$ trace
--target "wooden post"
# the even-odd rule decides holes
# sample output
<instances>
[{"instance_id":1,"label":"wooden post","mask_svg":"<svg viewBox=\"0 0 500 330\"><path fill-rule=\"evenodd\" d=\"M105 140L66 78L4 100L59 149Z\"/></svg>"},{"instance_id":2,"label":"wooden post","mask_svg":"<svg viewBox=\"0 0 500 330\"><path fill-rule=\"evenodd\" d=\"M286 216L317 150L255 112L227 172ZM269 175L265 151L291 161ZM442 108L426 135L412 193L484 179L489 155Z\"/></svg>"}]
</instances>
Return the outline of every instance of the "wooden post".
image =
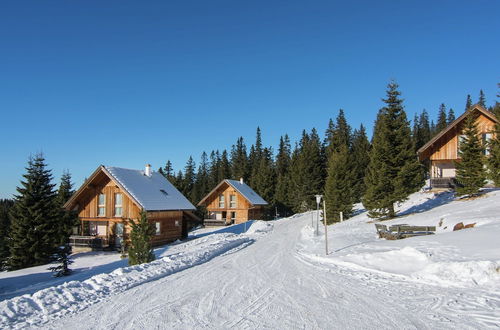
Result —
<instances>
[{"instance_id":1,"label":"wooden post","mask_svg":"<svg viewBox=\"0 0 500 330\"><path fill-rule=\"evenodd\" d=\"M326 255L328 255L328 244L327 227L327 220L326 209L325 202L323 199L323 210L324 208L323 218L325 229L325 247Z\"/></svg>"},{"instance_id":2,"label":"wooden post","mask_svg":"<svg viewBox=\"0 0 500 330\"><path fill-rule=\"evenodd\" d=\"M340 211L340 222L343 222L343 213L344 212Z\"/></svg>"}]
</instances>

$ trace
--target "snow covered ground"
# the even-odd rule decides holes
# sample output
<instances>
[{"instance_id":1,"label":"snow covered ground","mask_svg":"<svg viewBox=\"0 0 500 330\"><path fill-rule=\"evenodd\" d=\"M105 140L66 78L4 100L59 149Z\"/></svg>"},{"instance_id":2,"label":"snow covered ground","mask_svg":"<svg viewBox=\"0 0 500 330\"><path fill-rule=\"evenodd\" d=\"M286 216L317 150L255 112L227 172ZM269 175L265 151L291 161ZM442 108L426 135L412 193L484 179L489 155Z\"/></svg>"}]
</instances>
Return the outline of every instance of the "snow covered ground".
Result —
<instances>
[{"instance_id":1,"label":"snow covered ground","mask_svg":"<svg viewBox=\"0 0 500 330\"><path fill-rule=\"evenodd\" d=\"M384 224L403 223L414 225L432 225L437 227L436 235L393 241L382 240L377 237L374 225L362 209L353 219L328 227L330 254L325 256L323 227L317 237L311 223L312 212L272 222L254 222L245 233L241 227L225 228L221 231L197 230L192 240L157 249L158 260L150 264L130 267L116 255L94 254L77 257L76 274L62 280L49 279L48 274L35 268L16 272L0 274L0 328L40 327L56 329L69 328L99 329L120 328L130 329L145 328L336 328L472 329L500 328L500 191L491 191L476 200L454 200L452 194L417 193L401 206L401 216ZM452 232L453 227L457 222L476 223L474 228Z\"/></svg>"}]
</instances>

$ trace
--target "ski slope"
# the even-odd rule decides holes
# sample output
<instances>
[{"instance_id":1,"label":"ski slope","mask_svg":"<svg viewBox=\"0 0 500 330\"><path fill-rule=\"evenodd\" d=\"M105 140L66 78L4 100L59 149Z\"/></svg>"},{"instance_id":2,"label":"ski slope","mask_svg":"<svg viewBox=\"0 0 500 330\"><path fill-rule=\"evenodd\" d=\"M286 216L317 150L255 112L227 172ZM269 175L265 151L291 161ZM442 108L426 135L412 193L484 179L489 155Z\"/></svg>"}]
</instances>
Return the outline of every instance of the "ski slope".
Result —
<instances>
[{"instance_id":1,"label":"ski slope","mask_svg":"<svg viewBox=\"0 0 500 330\"><path fill-rule=\"evenodd\" d=\"M52 329L101 329L200 328L359 329L476 329L500 327L500 212L500 191L492 191L482 198L470 201L455 201L447 194L416 193L401 207L402 217L386 223L438 225L437 235L394 241L378 240L373 225L364 212L340 224L329 226L330 255L324 255L324 230L316 236L311 221L314 214L308 213L268 223L255 222L246 233L236 234L227 233L211 234L176 246L173 254L167 255L151 264L118 269L108 274L97 275L73 286L84 288L84 281L96 281L96 276L102 280L99 285L88 287L89 295L71 295L70 285L49 287L34 294L0 301L0 328L40 327ZM456 232L450 230L459 221L476 222L476 227Z\"/></svg>"}]
</instances>

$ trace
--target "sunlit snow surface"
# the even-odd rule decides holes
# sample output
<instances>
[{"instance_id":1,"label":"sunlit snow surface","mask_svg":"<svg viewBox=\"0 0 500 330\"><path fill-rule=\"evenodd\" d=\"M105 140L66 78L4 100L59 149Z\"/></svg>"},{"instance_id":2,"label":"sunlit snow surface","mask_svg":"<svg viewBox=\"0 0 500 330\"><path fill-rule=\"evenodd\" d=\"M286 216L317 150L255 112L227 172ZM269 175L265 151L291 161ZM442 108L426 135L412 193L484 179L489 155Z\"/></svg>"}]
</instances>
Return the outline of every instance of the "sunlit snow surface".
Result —
<instances>
[{"instance_id":1,"label":"sunlit snow surface","mask_svg":"<svg viewBox=\"0 0 500 330\"><path fill-rule=\"evenodd\" d=\"M401 216L384 224L432 225L437 227L436 235L389 241L377 238L374 225L359 205L358 215L342 223L328 227L329 255L325 256L324 231L321 225L318 237L314 231L315 214L311 212L272 222L257 222L220 229L199 229L191 235L192 240L164 247L156 251L158 259L151 264L129 267L117 255L96 253L77 257L75 274L65 279L50 279L41 267L1 274L0 328L38 327L59 329L66 328L92 329L185 328L364 329L444 329L497 328L500 324L500 191L491 191L476 200L454 200L453 194L415 193L400 208ZM452 232L453 226L459 222L476 224L475 228Z\"/></svg>"}]
</instances>

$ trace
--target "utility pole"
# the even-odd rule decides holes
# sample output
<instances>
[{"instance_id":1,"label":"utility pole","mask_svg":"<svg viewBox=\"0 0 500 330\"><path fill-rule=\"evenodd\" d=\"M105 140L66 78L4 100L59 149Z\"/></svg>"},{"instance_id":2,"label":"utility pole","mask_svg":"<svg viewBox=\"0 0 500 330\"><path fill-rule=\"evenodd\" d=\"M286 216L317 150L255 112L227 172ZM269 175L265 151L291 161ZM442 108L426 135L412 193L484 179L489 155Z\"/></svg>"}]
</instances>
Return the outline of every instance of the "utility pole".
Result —
<instances>
[{"instance_id":1,"label":"utility pole","mask_svg":"<svg viewBox=\"0 0 500 330\"><path fill-rule=\"evenodd\" d=\"M323 195L315 195L317 206L316 219L317 217L316 224L316 228L315 235L318 236L319 234L319 208Z\"/></svg>"},{"instance_id":2,"label":"utility pole","mask_svg":"<svg viewBox=\"0 0 500 330\"><path fill-rule=\"evenodd\" d=\"M325 229L325 247L326 255L328 255L328 243L327 226L327 222L326 209L325 202L323 199L323 218Z\"/></svg>"}]
</instances>

